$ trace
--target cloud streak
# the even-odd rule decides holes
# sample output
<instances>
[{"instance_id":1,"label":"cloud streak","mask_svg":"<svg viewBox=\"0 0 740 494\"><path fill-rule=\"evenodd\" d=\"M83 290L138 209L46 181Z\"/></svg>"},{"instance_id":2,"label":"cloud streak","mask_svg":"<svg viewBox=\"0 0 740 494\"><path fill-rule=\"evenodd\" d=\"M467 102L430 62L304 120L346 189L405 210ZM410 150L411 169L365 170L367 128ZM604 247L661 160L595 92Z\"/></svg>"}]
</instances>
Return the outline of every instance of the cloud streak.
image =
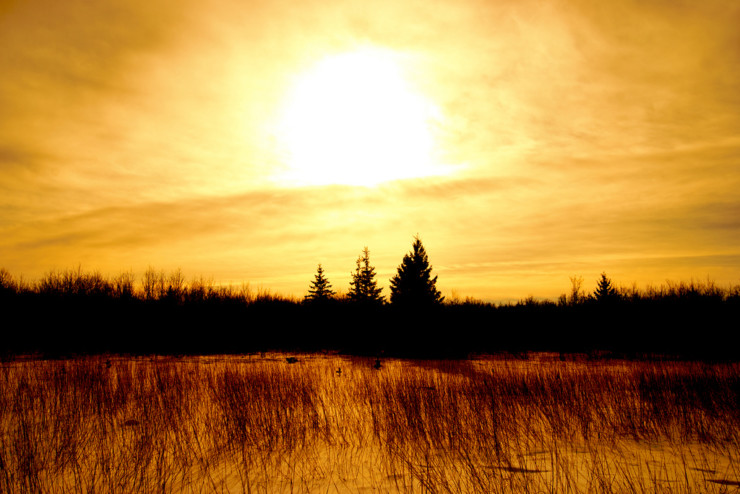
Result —
<instances>
[{"instance_id":1,"label":"cloud streak","mask_svg":"<svg viewBox=\"0 0 740 494\"><path fill-rule=\"evenodd\" d=\"M444 290L491 299L555 295L567 289L568 276L582 274L589 279L606 269L616 280L658 283L667 278L712 277L722 284L740 279L739 255L740 121L740 7L733 1L593 3L579 0L545 3L531 1L395 2L318 2L257 4L225 0L209 3L95 2L32 1L6 4L0 16L0 266L33 277L53 268L83 265L115 273L122 269L177 268L225 281L244 281L300 296L320 261L337 287L347 285L355 257L367 244L382 281L389 279L416 233L421 235ZM441 115L434 128L439 160L456 170L451 176L388 182L376 188L331 186L295 188L275 181L288 167L274 121L297 76L326 55L369 45L395 50L404 61L410 85L437 105Z\"/></svg>"}]
</instances>

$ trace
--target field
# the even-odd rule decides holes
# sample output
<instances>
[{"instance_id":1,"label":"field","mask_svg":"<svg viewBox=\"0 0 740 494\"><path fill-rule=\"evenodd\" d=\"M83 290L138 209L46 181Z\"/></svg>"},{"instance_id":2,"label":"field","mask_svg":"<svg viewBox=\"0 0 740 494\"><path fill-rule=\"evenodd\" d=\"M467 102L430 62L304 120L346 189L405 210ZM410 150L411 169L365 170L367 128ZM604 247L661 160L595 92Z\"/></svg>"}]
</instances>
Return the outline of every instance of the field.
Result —
<instances>
[{"instance_id":1,"label":"field","mask_svg":"<svg viewBox=\"0 0 740 494\"><path fill-rule=\"evenodd\" d=\"M604 492L737 492L740 487L740 364L562 358L554 354L531 354L520 357L482 357L463 360L400 360L320 354L259 354L222 357L135 357L111 356L48 360L17 358L3 362L0 368L0 492L502 492L523 493Z\"/></svg>"}]
</instances>

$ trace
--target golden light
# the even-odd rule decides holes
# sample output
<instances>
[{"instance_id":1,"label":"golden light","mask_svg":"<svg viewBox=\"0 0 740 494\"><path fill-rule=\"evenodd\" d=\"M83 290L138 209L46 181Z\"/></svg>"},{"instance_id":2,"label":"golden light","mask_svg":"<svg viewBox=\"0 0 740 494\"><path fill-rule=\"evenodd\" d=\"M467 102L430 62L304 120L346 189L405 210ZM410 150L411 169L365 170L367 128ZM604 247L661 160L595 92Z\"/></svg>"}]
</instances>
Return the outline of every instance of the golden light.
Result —
<instances>
[{"instance_id":1,"label":"golden light","mask_svg":"<svg viewBox=\"0 0 740 494\"><path fill-rule=\"evenodd\" d=\"M391 51L378 49L360 49L355 51L326 57L307 72L298 77L284 107L278 131L282 147L287 156L289 170L280 180L297 184L331 184L372 185L391 180L440 174L441 167L434 162L433 124L441 117L434 105L413 88L405 76L399 55Z\"/></svg>"}]
</instances>

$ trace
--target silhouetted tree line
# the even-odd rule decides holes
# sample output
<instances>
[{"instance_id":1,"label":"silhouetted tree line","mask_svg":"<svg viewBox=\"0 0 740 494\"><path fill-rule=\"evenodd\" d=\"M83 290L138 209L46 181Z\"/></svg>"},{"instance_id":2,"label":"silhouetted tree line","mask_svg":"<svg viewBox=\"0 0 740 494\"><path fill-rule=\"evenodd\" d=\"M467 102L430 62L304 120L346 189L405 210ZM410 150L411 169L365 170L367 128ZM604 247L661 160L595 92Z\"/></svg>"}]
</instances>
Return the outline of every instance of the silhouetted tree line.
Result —
<instances>
[{"instance_id":1,"label":"silhouetted tree line","mask_svg":"<svg viewBox=\"0 0 740 494\"><path fill-rule=\"evenodd\" d=\"M603 272L590 294L583 289L583 277L571 277L571 290L554 301L529 298L514 303L494 304L470 298L445 300L436 287L437 280L420 239L415 236L411 251L405 255L390 283L390 301L383 296L366 247L357 259L347 295L337 295L320 264L303 300L243 287L221 286L202 278L186 281L179 269L170 273L149 268L138 285L132 272L110 278L80 270L52 271L34 283L12 277L5 269L0 269L0 309L2 316L0 354L39 352L49 355L110 352L123 353L239 353L269 350L302 351L336 350L353 353L429 357L459 357L474 353L545 351L630 355L652 354L696 358L736 359L740 356L733 345L740 304L740 286L721 288L710 282L672 283L640 290L635 287L619 287Z\"/></svg>"}]
</instances>

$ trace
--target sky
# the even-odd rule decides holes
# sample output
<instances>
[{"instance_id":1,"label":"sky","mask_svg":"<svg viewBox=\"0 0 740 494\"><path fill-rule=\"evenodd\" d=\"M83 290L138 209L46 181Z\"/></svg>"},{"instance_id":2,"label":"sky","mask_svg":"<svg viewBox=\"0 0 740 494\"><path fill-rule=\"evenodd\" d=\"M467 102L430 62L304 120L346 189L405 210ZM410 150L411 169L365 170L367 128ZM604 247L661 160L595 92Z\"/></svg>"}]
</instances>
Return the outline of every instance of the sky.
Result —
<instances>
[{"instance_id":1,"label":"sky","mask_svg":"<svg viewBox=\"0 0 740 494\"><path fill-rule=\"evenodd\" d=\"M585 0L293 1L110 1L0 0L0 267L30 280L51 271L76 267L112 276L131 270L140 277L148 267L257 288L295 297L304 296L320 262L335 289L346 292L356 260L366 245L384 292L416 235L422 239L443 295L498 301L555 297L570 290L570 277L583 276L585 290L592 290L603 271L619 285L658 285L667 281L711 280L722 286L740 283L740 2L661 0L594 2Z\"/></svg>"}]
</instances>

